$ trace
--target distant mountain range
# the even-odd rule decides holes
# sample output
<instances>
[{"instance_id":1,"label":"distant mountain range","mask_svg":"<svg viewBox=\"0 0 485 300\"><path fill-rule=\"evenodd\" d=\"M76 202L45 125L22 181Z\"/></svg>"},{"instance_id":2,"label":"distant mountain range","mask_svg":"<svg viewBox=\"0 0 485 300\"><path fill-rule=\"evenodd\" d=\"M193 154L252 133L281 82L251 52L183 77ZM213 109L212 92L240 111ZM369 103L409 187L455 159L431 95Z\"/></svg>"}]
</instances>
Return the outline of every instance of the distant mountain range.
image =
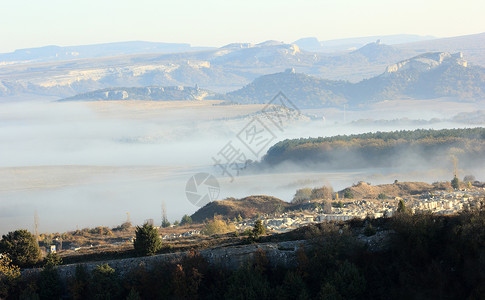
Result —
<instances>
[{"instance_id":1,"label":"distant mountain range","mask_svg":"<svg viewBox=\"0 0 485 300\"><path fill-rule=\"evenodd\" d=\"M315 52L323 52L327 53L338 52L352 51L362 47L367 44L379 40L385 44L391 45L409 43L432 40L437 38L430 36L426 36L404 34L390 35L376 36L360 37L320 41L314 37L309 37L300 39L292 43L297 45L303 50Z\"/></svg>"},{"instance_id":2,"label":"distant mountain range","mask_svg":"<svg viewBox=\"0 0 485 300\"><path fill-rule=\"evenodd\" d=\"M136 54L159 53L165 53L182 52L206 50L212 48L206 47L193 47L189 44L181 43L161 43L138 41L122 42L100 44L62 47L58 46L49 46L34 48L20 49L10 53L4 53L0 54L0 65L5 65L27 63L33 63L70 60L75 59L94 58Z\"/></svg>"},{"instance_id":3,"label":"distant mountain range","mask_svg":"<svg viewBox=\"0 0 485 300\"><path fill-rule=\"evenodd\" d=\"M440 52L442 53L427 53L400 62L387 67L386 71L380 75L355 83L344 81L325 80L288 70L285 72L263 76L241 89L226 94L227 99L244 103L263 103L281 90L289 98L296 102L299 107L341 106L344 104L357 105L376 100L397 99L418 99L444 97L453 97L464 100L471 100L485 97L485 68L477 66L469 66L460 53L452 54Z\"/></svg>"},{"instance_id":4,"label":"distant mountain range","mask_svg":"<svg viewBox=\"0 0 485 300\"><path fill-rule=\"evenodd\" d=\"M190 52L214 49L218 47L194 47L187 43L168 43L137 41L129 41L125 42L119 42L89 45L69 46L62 47L53 45L41 47L21 49L8 53L0 53L0 65L62 61L76 59L107 57L138 54L153 54ZM334 52L354 50L374 41L379 40L388 45L407 43L433 39L431 36L405 35L389 35L387 36L375 36L343 39L323 41L319 41L315 38L304 38L294 42L297 45L303 50L311 52L325 52L330 53ZM222 48L227 48L236 45L242 45L251 46L250 42L245 44L231 44Z\"/></svg>"},{"instance_id":5,"label":"distant mountain range","mask_svg":"<svg viewBox=\"0 0 485 300\"><path fill-rule=\"evenodd\" d=\"M296 44L286 44L275 41L269 41L259 44L237 43L214 49L198 49L186 44L136 43L126 43L71 47L49 47L15 52L11 54L0 55L0 97L10 97L26 94L64 98L101 89L117 87L178 86L196 86L221 94L236 90L250 83L262 75L281 72L286 69L294 68L296 72L310 75L325 83L336 87L326 87L322 95L326 95L331 91L330 98L337 102L352 98L350 94L342 94L339 90L344 83L332 81L342 81L354 83L383 74L388 66L395 63L426 52L427 47L435 48L440 45L461 50L470 63L476 65L478 61L483 61L485 66L485 51L480 51L485 43L485 33L470 36L447 39L438 39L390 46L377 41L369 43L355 50L331 55L327 53L305 51ZM12 63L14 59L25 62L16 64ZM405 95L412 92L406 89Z\"/></svg>"},{"instance_id":6,"label":"distant mountain range","mask_svg":"<svg viewBox=\"0 0 485 300\"><path fill-rule=\"evenodd\" d=\"M478 66L470 66L460 53L452 54L444 52L422 54L388 66L385 72L377 76L355 83L323 79L297 72L293 69L288 69L284 72L261 76L243 88L224 94L220 94L197 88L172 87L166 88L155 87L141 88L118 88L104 89L75 96L65 100L189 100L224 99L240 103L265 103L272 99L278 92L282 92L300 108L338 106L346 104L353 106L358 106L372 101L390 99L419 99L445 97L453 97L460 100L472 100L485 97L485 68ZM370 44L361 49L365 53L367 47L376 47Z\"/></svg>"}]
</instances>

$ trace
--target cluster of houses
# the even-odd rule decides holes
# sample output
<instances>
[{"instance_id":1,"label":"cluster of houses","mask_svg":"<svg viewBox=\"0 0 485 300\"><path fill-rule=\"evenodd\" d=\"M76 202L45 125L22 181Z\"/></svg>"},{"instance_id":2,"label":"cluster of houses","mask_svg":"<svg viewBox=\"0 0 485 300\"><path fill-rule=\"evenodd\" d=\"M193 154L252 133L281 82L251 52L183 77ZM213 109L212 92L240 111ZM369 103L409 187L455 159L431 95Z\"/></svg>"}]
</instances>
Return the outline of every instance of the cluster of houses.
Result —
<instances>
[{"instance_id":1,"label":"cluster of houses","mask_svg":"<svg viewBox=\"0 0 485 300\"><path fill-rule=\"evenodd\" d=\"M480 198L484 196L482 192L478 190L470 191L466 190L462 190L451 192L447 192L441 191L422 194L420 199L411 201L411 207L413 212L420 211L429 211L440 214L452 214L461 211L466 208L473 208L481 206Z\"/></svg>"},{"instance_id":2,"label":"cluster of houses","mask_svg":"<svg viewBox=\"0 0 485 300\"><path fill-rule=\"evenodd\" d=\"M196 235L200 235L200 230L193 230L179 234L175 234L173 233L169 235L165 235L161 236L162 240L173 240L179 238L191 237Z\"/></svg>"},{"instance_id":3,"label":"cluster of houses","mask_svg":"<svg viewBox=\"0 0 485 300\"><path fill-rule=\"evenodd\" d=\"M374 199L367 199L348 201L324 211L321 207L316 207L298 211L290 211L279 214L260 216L264 226L271 231L280 233L293 230L300 227L311 224L328 221L346 221L355 218L362 218L371 217L375 218L392 216L396 211L399 203L401 199L412 212L426 211L438 214L451 214L459 212L466 208L473 208L481 205L480 200L485 198L485 190L483 188L471 190L458 190L450 192L444 191L436 191L424 193L420 195L401 198L397 197L393 199L380 200ZM195 236L201 234L200 230L193 230L178 234L173 233L161 236L162 240L173 240ZM237 230L242 231L253 228L255 219L244 219L235 224ZM133 238L124 242L133 242ZM55 248L47 251L56 252ZM80 250L78 248L71 250Z\"/></svg>"},{"instance_id":4,"label":"cluster of houses","mask_svg":"<svg viewBox=\"0 0 485 300\"><path fill-rule=\"evenodd\" d=\"M481 205L480 199L485 198L485 190L459 190L451 192L440 191L404 198L397 197L393 199L385 200L357 200L344 203L339 207L332 207L331 213L323 213L322 208L316 208L299 212L288 212L275 216L266 215L261 218L266 228L278 232L283 232L292 230L309 224L327 221L344 221L356 218L362 218L371 217L375 218L392 216L397 209L399 201L403 200L405 204L412 212L427 211L439 214L451 214L459 212L466 208L473 208ZM236 228L241 231L254 227L254 220L244 220L236 224Z\"/></svg>"}]
</instances>

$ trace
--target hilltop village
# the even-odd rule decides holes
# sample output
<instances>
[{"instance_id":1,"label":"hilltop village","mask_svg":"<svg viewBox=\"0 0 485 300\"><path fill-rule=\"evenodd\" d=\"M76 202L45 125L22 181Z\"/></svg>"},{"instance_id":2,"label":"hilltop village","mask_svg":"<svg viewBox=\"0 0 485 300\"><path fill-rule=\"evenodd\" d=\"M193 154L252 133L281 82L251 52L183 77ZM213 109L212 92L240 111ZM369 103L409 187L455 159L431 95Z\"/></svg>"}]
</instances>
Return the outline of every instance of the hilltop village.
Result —
<instances>
[{"instance_id":1,"label":"hilltop village","mask_svg":"<svg viewBox=\"0 0 485 300\"><path fill-rule=\"evenodd\" d=\"M401 205L411 213L424 212L443 215L452 215L468 209L480 208L485 197L485 184L476 181L472 184L463 184L457 189L453 189L449 182L429 184L418 182L406 182L374 186L364 182L360 182L339 192L331 193L331 199L316 199L295 203L288 203L273 197L265 196L252 196L241 199L227 199L213 202L202 208L191 216L184 216L180 222L163 227L149 220L157 229L162 240L171 251L175 251L178 246L189 247L195 245L199 245L201 241L214 241L214 234L234 232L243 235L253 228L257 220L261 220L269 235L288 232L309 225L324 222L342 222L356 219L385 218L393 216ZM100 227L78 230L61 234L41 234L39 240L46 252L55 251L64 257L89 254L106 251L123 251L132 249L135 236L135 228L128 221L114 228ZM215 231L210 231L206 229L215 219L222 220L225 225Z\"/></svg>"}]
</instances>

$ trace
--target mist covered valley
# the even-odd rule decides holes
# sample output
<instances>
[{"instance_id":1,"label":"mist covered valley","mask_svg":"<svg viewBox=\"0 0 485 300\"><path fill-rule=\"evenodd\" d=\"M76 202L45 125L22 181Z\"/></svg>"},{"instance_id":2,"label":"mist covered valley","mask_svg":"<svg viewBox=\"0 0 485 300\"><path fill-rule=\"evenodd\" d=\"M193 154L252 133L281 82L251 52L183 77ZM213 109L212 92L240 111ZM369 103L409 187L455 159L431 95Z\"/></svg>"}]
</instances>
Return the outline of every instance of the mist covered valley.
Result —
<instances>
[{"instance_id":1,"label":"mist covered valley","mask_svg":"<svg viewBox=\"0 0 485 300\"><path fill-rule=\"evenodd\" d=\"M301 110L301 114L291 116L281 128L268 121L261 112L266 106L261 104L239 105L222 105L221 101L170 101L164 102L142 101L52 102L22 101L0 102L0 234L16 229L20 224L27 229L33 229L35 211L39 216L39 231L44 232L57 232L96 226L113 226L124 222L128 211L133 223L140 224L147 219L153 219L157 225L161 217L161 202L165 202L169 219L173 222L185 214L191 214L199 209L186 198L186 182L196 173L205 172L215 175L220 186L218 199L264 194L290 201L298 188L331 185L338 190L362 180L374 184L401 181L427 181L450 180L453 168L451 160L439 165L423 165L419 161L388 167L357 169L320 168L308 170L289 165L272 171L250 172L244 169L229 176L213 161L229 143L248 159L259 162L270 146L279 141L294 138L319 137L370 132L423 128L460 128L481 126L475 123L457 121L456 114L478 111L484 102L454 102L448 99L381 101L364 110L353 110L332 108ZM240 141L248 127L256 118L262 121L270 133L266 142L261 144L256 152ZM461 175L472 174L483 180L483 166L477 164L460 170ZM421 109L415 110L418 103Z\"/></svg>"}]
</instances>

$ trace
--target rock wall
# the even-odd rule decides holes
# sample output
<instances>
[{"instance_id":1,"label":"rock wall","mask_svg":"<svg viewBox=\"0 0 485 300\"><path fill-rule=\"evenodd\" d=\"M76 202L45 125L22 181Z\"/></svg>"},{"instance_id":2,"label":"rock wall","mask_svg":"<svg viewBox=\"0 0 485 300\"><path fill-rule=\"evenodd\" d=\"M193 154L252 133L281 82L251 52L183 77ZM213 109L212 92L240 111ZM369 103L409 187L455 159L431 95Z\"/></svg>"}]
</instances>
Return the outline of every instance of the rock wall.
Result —
<instances>
[{"instance_id":1,"label":"rock wall","mask_svg":"<svg viewBox=\"0 0 485 300\"><path fill-rule=\"evenodd\" d=\"M296 266L297 260L297 252L299 248L308 245L308 241L292 241L276 243L265 243L236 246L205 249L198 252L213 266L233 270L252 260L256 253L261 250L265 253L270 265L274 266L278 265L288 267ZM130 258L115 260L101 261L82 263L90 273L98 265L107 264L118 272L122 276L134 268L142 266L149 270L162 262L175 262L183 258L189 252L181 252L177 253L172 253L143 257ZM63 265L58 267L58 271L62 279L67 279L74 276L77 264L72 264L68 265ZM27 269L22 271L23 276L24 275L40 272L42 269Z\"/></svg>"}]
</instances>

